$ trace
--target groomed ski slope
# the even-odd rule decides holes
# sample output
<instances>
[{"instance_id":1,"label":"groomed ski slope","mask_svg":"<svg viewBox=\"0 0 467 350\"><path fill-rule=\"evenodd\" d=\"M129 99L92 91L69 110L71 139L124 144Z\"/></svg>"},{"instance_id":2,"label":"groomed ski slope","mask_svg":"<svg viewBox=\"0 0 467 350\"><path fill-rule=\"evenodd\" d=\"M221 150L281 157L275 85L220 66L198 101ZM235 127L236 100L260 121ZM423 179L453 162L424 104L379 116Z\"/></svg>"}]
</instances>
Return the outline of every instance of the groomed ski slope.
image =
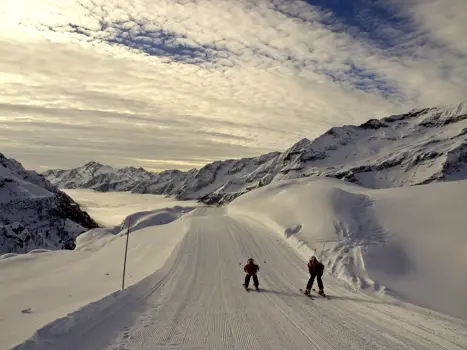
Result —
<instances>
[{"instance_id":1,"label":"groomed ski slope","mask_svg":"<svg viewBox=\"0 0 467 350\"><path fill-rule=\"evenodd\" d=\"M333 349L467 349L467 322L417 307L374 297L358 291L342 281L325 274L324 279L326 290L333 300L317 296L312 300L298 293L298 289L304 286L308 277L305 267L306 260L280 236L272 232L259 220L221 208L197 208L180 218L187 231L162 268L125 291L116 293L77 311L42 328L29 340L13 349L62 349L75 350L110 349L115 350L152 349ZM261 268L259 275L262 292L245 292L241 285L244 277L241 266L248 257L255 257Z\"/></svg>"},{"instance_id":2,"label":"groomed ski slope","mask_svg":"<svg viewBox=\"0 0 467 350\"><path fill-rule=\"evenodd\" d=\"M54 251L40 250L32 251L27 254L10 254L0 255L0 350L8 349L26 340L37 330L55 320L75 311L120 289L122 285L123 256L125 249L128 218L120 226L94 229L80 235L77 239L77 246L75 250L62 250ZM179 217L194 207L176 207L133 213L131 217L132 233L130 237L126 270L125 286L136 284L162 267L186 232Z\"/></svg>"}]
</instances>

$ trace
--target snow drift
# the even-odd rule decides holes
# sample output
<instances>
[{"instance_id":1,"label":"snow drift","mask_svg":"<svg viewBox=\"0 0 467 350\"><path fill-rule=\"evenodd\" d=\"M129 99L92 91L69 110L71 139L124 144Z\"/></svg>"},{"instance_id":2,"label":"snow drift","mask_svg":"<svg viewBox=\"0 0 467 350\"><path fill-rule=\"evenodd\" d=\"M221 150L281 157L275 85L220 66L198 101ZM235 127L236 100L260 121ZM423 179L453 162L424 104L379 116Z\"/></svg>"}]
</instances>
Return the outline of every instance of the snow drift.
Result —
<instances>
[{"instance_id":1,"label":"snow drift","mask_svg":"<svg viewBox=\"0 0 467 350\"><path fill-rule=\"evenodd\" d=\"M328 273L340 278L357 288L391 294L407 301L467 319L467 305L464 300L467 293L467 280L465 270L467 263L467 237L465 230L467 219L465 213L467 206L467 181L434 184L405 188L372 190L338 180L317 178L284 181L263 187L234 200L227 208L231 215L244 215L268 225L272 232L278 233L307 258L315 254L325 263Z\"/></svg>"}]
</instances>

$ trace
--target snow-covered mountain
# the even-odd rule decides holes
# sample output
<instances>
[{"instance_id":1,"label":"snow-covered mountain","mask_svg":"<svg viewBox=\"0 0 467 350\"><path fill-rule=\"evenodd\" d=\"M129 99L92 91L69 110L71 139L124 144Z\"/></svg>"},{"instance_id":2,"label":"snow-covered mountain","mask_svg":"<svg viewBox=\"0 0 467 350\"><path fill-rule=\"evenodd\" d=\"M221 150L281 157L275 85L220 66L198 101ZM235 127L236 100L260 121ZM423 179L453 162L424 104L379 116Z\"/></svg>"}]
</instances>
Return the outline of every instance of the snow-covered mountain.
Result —
<instances>
[{"instance_id":1,"label":"snow-covered mountain","mask_svg":"<svg viewBox=\"0 0 467 350\"><path fill-rule=\"evenodd\" d=\"M86 212L81 211L78 205L67 195L58 189L47 180L35 172L25 170L22 165L13 159L8 159L0 152L0 253L21 253L40 248L49 249L72 249L74 245L74 239L80 234L88 229L98 227Z\"/></svg>"},{"instance_id":2,"label":"snow-covered mountain","mask_svg":"<svg viewBox=\"0 0 467 350\"><path fill-rule=\"evenodd\" d=\"M198 199L207 204L224 204L254 188L281 180L303 177L324 176L342 179L371 188L387 188L463 179L467 179L467 102L453 106L421 109L380 119L372 119L359 126L334 127L313 141L303 139L284 152L275 152L253 158L219 161L209 164L198 170L194 169L187 172L171 170L160 173L150 173L141 168L130 168L116 169L93 162L72 170L49 170L44 174L52 183L65 188L91 188L101 191L127 191L170 195L182 200Z\"/></svg>"},{"instance_id":3,"label":"snow-covered mountain","mask_svg":"<svg viewBox=\"0 0 467 350\"><path fill-rule=\"evenodd\" d=\"M146 180L151 180L156 174L147 171L142 168L128 167L120 169L115 169L109 166L92 161L80 167L69 170L49 170L42 174L56 186L63 188L90 188L95 190L104 192L111 191L130 191L138 184Z\"/></svg>"}]
</instances>

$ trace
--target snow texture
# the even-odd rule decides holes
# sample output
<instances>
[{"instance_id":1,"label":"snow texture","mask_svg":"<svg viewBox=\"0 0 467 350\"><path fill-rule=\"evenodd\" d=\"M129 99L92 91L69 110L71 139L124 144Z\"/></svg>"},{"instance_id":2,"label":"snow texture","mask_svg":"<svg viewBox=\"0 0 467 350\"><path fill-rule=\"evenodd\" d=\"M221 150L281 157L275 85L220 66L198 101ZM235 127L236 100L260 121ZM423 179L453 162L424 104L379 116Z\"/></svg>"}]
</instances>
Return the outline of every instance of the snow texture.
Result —
<instances>
[{"instance_id":1,"label":"snow texture","mask_svg":"<svg viewBox=\"0 0 467 350\"><path fill-rule=\"evenodd\" d=\"M128 217L119 226L106 228L97 228L86 232L76 238L76 250L45 251L38 254L33 252L18 255L12 254L0 256L0 349L7 349L24 340L41 327L78 309L89 303L100 299L120 289L122 285L122 272L128 222ZM135 284L161 267L174 248L186 231L183 221L177 219L194 208L177 206L172 208L159 209L151 212L134 213L131 218L125 286Z\"/></svg>"},{"instance_id":2,"label":"snow texture","mask_svg":"<svg viewBox=\"0 0 467 350\"><path fill-rule=\"evenodd\" d=\"M461 230L466 224L467 181L432 184L409 188L372 190L336 179L308 178L278 182L247 193L223 208L199 207L181 215L181 211L162 209L150 215L141 213L129 238L129 272L131 276L127 290L108 293L118 282L119 271L125 242L124 231L102 246L102 235L83 234L83 250L29 254L0 260L1 280L12 288L0 288L0 337L2 344L15 349L268 349L441 349L459 350L467 348L467 308L465 304L467 285L464 268L467 264L466 237ZM316 254L326 264L325 289L331 300L316 296L313 301L297 292L306 285L308 277L306 262L311 254ZM259 277L261 292L246 293L241 285L244 275L242 266L250 256L260 265ZM148 227L145 222L157 223L162 212L171 212L174 222ZM33 325L32 319L42 312L55 314L46 320L39 315ZM42 271L55 268L46 280ZM53 320L61 312L63 317Z\"/></svg>"},{"instance_id":3,"label":"snow texture","mask_svg":"<svg viewBox=\"0 0 467 350\"><path fill-rule=\"evenodd\" d=\"M82 211L72 199L34 171L26 171L21 164L12 159L8 159L0 153L0 253L26 253L38 248L45 249L74 249L74 239L81 233L98 225L86 213Z\"/></svg>"},{"instance_id":4,"label":"snow texture","mask_svg":"<svg viewBox=\"0 0 467 350\"><path fill-rule=\"evenodd\" d=\"M53 183L62 188L89 188L101 191L131 191L137 193L146 193L170 195L182 200L193 199L208 204L225 204L253 189L281 180L317 176L338 178L370 188L386 188L424 184L434 182L467 179L467 102L452 106L414 110L406 114L390 116L379 120L373 119L359 126L335 127L313 141L306 139L301 140L283 153L275 152L253 158L219 161L185 172L170 170L159 173L152 173L140 168L127 167L119 169L93 162L72 170L49 170L43 174Z\"/></svg>"},{"instance_id":5,"label":"snow texture","mask_svg":"<svg viewBox=\"0 0 467 350\"><path fill-rule=\"evenodd\" d=\"M467 206L467 180L461 181L391 189L368 189L336 179L317 178L290 180L276 183L251 192L235 200L226 207L229 213L250 217L269 226L272 232L276 232L306 257L317 255L326 266L328 273L346 282L354 288L390 295L455 316L467 319L467 304L464 299L467 294L467 279L463 278L467 264L467 236L464 229L467 225L467 218L464 213Z\"/></svg>"}]
</instances>

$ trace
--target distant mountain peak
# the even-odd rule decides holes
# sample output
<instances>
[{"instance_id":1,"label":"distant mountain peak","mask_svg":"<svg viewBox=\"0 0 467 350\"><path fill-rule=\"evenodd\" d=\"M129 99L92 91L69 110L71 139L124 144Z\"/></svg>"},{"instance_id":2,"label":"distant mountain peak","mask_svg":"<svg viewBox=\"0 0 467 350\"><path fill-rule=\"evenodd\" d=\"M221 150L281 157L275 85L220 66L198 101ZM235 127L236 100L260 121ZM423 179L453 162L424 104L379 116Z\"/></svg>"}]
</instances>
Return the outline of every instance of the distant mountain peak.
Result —
<instances>
[{"instance_id":1,"label":"distant mountain peak","mask_svg":"<svg viewBox=\"0 0 467 350\"><path fill-rule=\"evenodd\" d=\"M311 144L311 141L307 138L302 138L302 139L293 145L292 148L297 148L295 149L306 147Z\"/></svg>"},{"instance_id":2,"label":"distant mountain peak","mask_svg":"<svg viewBox=\"0 0 467 350\"><path fill-rule=\"evenodd\" d=\"M104 166L104 165L98 162L94 161L90 161L88 162L82 167L87 168L99 168Z\"/></svg>"},{"instance_id":3,"label":"distant mountain peak","mask_svg":"<svg viewBox=\"0 0 467 350\"><path fill-rule=\"evenodd\" d=\"M436 181L449 181L467 178L466 158L467 126L467 101L450 106L414 109L408 113L390 116L380 119L371 119L359 126L347 125L330 128L327 132L313 140L303 138L283 152L274 152L251 158L220 160L207 164L201 168L188 171L167 170L160 173L143 172L142 167L137 171L132 169L131 178L126 173L129 168L117 169L107 166L100 168L97 175L90 175L76 169L57 172L49 172L43 173L51 182L65 188L91 188L102 191L131 191L139 193L151 193L175 196L179 199L196 199L209 203L224 203L257 187L285 179L312 176L325 176L338 178L372 188L407 186Z\"/></svg>"}]
</instances>

